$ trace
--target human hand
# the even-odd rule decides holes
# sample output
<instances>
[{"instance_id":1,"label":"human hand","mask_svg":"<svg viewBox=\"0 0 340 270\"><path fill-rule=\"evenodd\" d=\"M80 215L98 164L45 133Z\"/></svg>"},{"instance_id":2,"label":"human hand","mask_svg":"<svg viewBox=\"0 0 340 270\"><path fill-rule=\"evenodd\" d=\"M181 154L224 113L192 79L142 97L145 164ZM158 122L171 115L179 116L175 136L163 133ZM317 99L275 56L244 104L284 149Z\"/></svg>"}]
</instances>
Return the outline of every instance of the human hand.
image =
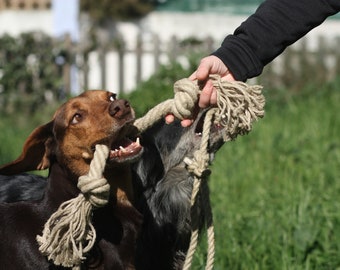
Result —
<instances>
[{"instance_id":1,"label":"human hand","mask_svg":"<svg viewBox=\"0 0 340 270\"><path fill-rule=\"evenodd\" d=\"M233 76L225 65L218 57L212 55L201 59L200 63L197 69L189 78L191 81L197 80L202 83L203 87L202 86L202 91L199 98L198 106L201 108L205 108L211 105L215 105L217 102L217 95L216 90L213 86L212 80L208 78L210 74L215 74L220 75L222 80L235 81ZM183 127L187 127L191 125L193 121L192 119L185 119L180 122ZM168 114L165 118L166 123L172 123L175 118L173 114Z\"/></svg>"},{"instance_id":2,"label":"human hand","mask_svg":"<svg viewBox=\"0 0 340 270\"><path fill-rule=\"evenodd\" d=\"M189 78L191 80L197 80L203 84L202 91L200 95L198 104L200 108L205 108L211 105L215 105L217 102L217 95L216 90L213 86L212 80L209 79L209 75L214 74L220 75L222 80L235 81L233 75L229 72L228 67L217 57L212 55L202 59L197 69Z\"/></svg>"}]
</instances>

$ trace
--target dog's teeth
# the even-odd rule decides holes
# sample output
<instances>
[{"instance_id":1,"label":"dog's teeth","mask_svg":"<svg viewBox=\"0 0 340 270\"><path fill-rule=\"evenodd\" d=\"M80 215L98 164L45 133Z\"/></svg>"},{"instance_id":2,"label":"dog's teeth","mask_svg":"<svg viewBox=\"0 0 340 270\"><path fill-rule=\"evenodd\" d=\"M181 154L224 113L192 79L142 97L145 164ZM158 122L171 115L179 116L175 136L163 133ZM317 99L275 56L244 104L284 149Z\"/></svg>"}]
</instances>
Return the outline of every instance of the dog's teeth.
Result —
<instances>
[{"instance_id":1,"label":"dog's teeth","mask_svg":"<svg viewBox=\"0 0 340 270\"><path fill-rule=\"evenodd\" d=\"M138 136L136 139L136 142L134 142L138 145L140 145L140 140Z\"/></svg>"},{"instance_id":2,"label":"dog's teeth","mask_svg":"<svg viewBox=\"0 0 340 270\"><path fill-rule=\"evenodd\" d=\"M123 147L121 146L119 147L122 152L126 152L126 149Z\"/></svg>"}]
</instances>

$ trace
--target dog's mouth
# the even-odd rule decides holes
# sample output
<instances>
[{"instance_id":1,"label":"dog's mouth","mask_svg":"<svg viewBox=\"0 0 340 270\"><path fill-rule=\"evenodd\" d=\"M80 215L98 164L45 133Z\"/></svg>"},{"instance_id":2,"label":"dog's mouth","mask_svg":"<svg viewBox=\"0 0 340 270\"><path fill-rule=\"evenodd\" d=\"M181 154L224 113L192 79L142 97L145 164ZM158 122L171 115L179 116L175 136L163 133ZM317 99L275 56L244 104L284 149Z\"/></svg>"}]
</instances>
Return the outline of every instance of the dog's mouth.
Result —
<instances>
[{"instance_id":1,"label":"dog's mouth","mask_svg":"<svg viewBox=\"0 0 340 270\"><path fill-rule=\"evenodd\" d=\"M111 144L109 156L109 163L125 163L129 162L130 163L135 161L140 158L143 151L143 148L141 144L138 136L138 132L134 126L132 121L129 121L121 128L119 138L116 138Z\"/></svg>"},{"instance_id":2,"label":"dog's mouth","mask_svg":"<svg viewBox=\"0 0 340 270\"><path fill-rule=\"evenodd\" d=\"M140 142L138 135L139 133L137 129L133 126L132 121L128 121L124 125L120 127L118 131L116 130L109 136L94 143L91 148L93 152L96 144L105 144L110 148L109 155L107 162L114 165L115 163L119 164L126 163L130 163L135 161L141 157L143 150L143 148Z\"/></svg>"},{"instance_id":3,"label":"dog's mouth","mask_svg":"<svg viewBox=\"0 0 340 270\"><path fill-rule=\"evenodd\" d=\"M223 128L220 124L216 123L213 122L209 124L209 152L212 153L216 152L223 144ZM199 114L194 124L194 130L195 138L200 141L202 139L202 135L204 131L204 124L206 119L206 115L208 111L208 109L206 109Z\"/></svg>"},{"instance_id":4,"label":"dog's mouth","mask_svg":"<svg viewBox=\"0 0 340 270\"><path fill-rule=\"evenodd\" d=\"M128 162L132 162L136 160L141 156L143 148L140 143L138 136L135 141L132 140L127 137L126 137L112 144L110 152L109 157L110 162L123 163Z\"/></svg>"},{"instance_id":5,"label":"dog's mouth","mask_svg":"<svg viewBox=\"0 0 340 270\"><path fill-rule=\"evenodd\" d=\"M201 137L203 132L204 124L206 115L208 111L209 110L206 110L204 111L198 115L196 122L195 131L195 135ZM221 125L214 123L211 125L210 126L210 133L211 133L215 134L220 132L223 129Z\"/></svg>"}]
</instances>

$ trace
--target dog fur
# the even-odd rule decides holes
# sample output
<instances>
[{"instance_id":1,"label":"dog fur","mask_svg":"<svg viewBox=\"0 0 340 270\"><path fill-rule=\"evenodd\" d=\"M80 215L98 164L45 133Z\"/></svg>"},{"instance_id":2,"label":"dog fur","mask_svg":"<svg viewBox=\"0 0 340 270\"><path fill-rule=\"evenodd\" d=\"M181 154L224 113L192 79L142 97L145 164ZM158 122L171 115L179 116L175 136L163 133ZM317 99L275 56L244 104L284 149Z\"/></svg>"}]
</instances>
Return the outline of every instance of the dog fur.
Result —
<instances>
[{"instance_id":1,"label":"dog fur","mask_svg":"<svg viewBox=\"0 0 340 270\"><path fill-rule=\"evenodd\" d=\"M55 114L52 121L35 129L26 141L22 153L18 159L0 167L0 174L8 175L2 178L2 182L9 180L9 175L21 173L37 169L49 168L49 175L46 181L37 176L24 175L12 177L13 183L23 189L29 184L35 188L25 190L19 195L14 192L13 186L7 185L2 186L2 195L6 201L25 200L21 202L5 203L0 203L0 251L0 264L2 269L64 269L60 267L56 267L39 252L36 236L41 233L46 221L63 202L76 197L79 193L77 186L78 177L88 173L90 164L96 144L104 144L116 148L122 143L126 146L131 124L134 119L134 111L126 100L116 99L115 95L106 91L97 90L85 92L79 96L71 99L59 108ZM82 269L134 269L135 253L135 245L141 222L141 214L132 206L133 196L133 189L129 162L141 154L141 147L133 143L130 148L132 155L126 155L118 151L110 153L104 172L104 176L110 184L111 191L109 204L93 212L93 221L97 234L95 245L82 265ZM27 200L43 197L35 202ZM4 192L4 188L8 188L8 193ZM20 190L15 186L16 191Z\"/></svg>"},{"instance_id":2,"label":"dog fur","mask_svg":"<svg viewBox=\"0 0 340 270\"><path fill-rule=\"evenodd\" d=\"M143 148L143 153L140 159L133 164L131 170L134 187L134 205L143 216L143 225L137 243L135 264L137 269L146 270L153 270L182 269L186 253L189 245L191 229L190 212L190 200L192 189L193 177L186 169L183 161L185 157L192 158L194 153L200 146L203 123L206 111L201 111L192 126L183 129L178 120L168 125L162 120L141 134L141 144ZM223 143L221 131L219 127L212 125L211 130L211 135L209 143L210 160L214 159L214 155ZM6 190L10 190L11 182L15 183L16 198L11 197L11 201L26 199L31 195L19 187L26 181L19 180L3 181L0 175L0 183L4 183ZM33 192L35 197L42 193L42 187L37 184ZM200 200L198 195L198 204L206 203ZM5 195L1 195L0 200L6 199ZM200 215L202 224L205 216Z\"/></svg>"}]
</instances>

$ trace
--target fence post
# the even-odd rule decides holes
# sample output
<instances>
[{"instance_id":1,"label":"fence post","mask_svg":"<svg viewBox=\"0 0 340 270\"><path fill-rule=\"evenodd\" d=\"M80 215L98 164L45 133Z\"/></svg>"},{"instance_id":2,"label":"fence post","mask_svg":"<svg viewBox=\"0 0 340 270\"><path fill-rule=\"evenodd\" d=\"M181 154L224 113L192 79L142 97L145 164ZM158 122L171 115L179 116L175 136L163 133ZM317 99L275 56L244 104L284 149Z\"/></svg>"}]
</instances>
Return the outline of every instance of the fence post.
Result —
<instances>
[{"instance_id":1,"label":"fence post","mask_svg":"<svg viewBox=\"0 0 340 270\"><path fill-rule=\"evenodd\" d=\"M126 51L126 46L125 42L122 37L117 37L117 38L114 43L117 50L118 56L118 71L119 89L119 93L124 93L125 89L124 76L124 69L125 67L124 62L124 58Z\"/></svg>"},{"instance_id":2,"label":"fence post","mask_svg":"<svg viewBox=\"0 0 340 270\"><path fill-rule=\"evenodd\" d=\"M154 34L156 35L153 35L154 51L154 68L156 72L159 68L160 64L160 53L161 55L160 46L160 41L158 35Z\"/></svg>"},{"instance_id":3,"label":"fence post","mask_svg":"<svg viewBox=\"0 0 340 270\"><path fill-rule=\"evenodd\" d=\"M136 41L136 84L138 84L141 82L142 76L141 71L142 73L142 57L143 51L142 38L141 34L138 34Z\"/></svg>"},{"instance_id":4,"label":"fence post","mask_svg":"<svg viewBox=\"0 0 340 270\"><path fill-rule=\"evenodd\" d=\"M327 46L325 40L326 39L322 36L321 35L318 39L318 48L316 56L316 61L314 69L316 73L315 76L317 80L317 82L322 82L326 80L327 78L327 74L328 74L326 62L327 52Z\"/></svg>"},{"instance_id":5,"label":"fence post","mask_svg":"<svg viewBox=\"0 0 340 270\"><path fill-rule=\"evenodd\" d=\"M339 47L340 41L340 37L337 37L335 41L335 44L333 45L334 51L334 55L336 60L335 65L335 74L336 76L340 76L340 45Z\"/></svg>"},{"instance_id":6,"label":"fence post","mask_svg":"<svg viewBox=\"0 0 340 270\"><path fill-rule=\"evenodd\" d=\"M99 57L100 68L101 74L101 87L102 89L106 89L106 75L107 71L106 66L106 54L107 52L104 44L98 51Z\"/></svg>"},{"instance_id":7,"label":"fence post","mask_svg":"<svg viewBox=\"0 0 340 270\"><path fill-rule=\"evenodd\" d=\"M175 61L177 59L178 53L178 44L179 44L178 40L176 36L172 36L170 43L169 50L169 54L168 52L170 62Z\"/></svg>"},{"instance_id":8,"label":"fence post","mask_svg":"<svg viewBox=\"0 0 340 270\"><path fill-rule=\"evenodd\" d=\"M66 34L64 38L64 45L66 53L67 53L65 61L62 69L63 77L63 82L65 94L68 95L70 94L70 79L71 81L70 74L71 71L70 64L72 52L72 43L70 34Z\"/></svg>"}]
</instances>

